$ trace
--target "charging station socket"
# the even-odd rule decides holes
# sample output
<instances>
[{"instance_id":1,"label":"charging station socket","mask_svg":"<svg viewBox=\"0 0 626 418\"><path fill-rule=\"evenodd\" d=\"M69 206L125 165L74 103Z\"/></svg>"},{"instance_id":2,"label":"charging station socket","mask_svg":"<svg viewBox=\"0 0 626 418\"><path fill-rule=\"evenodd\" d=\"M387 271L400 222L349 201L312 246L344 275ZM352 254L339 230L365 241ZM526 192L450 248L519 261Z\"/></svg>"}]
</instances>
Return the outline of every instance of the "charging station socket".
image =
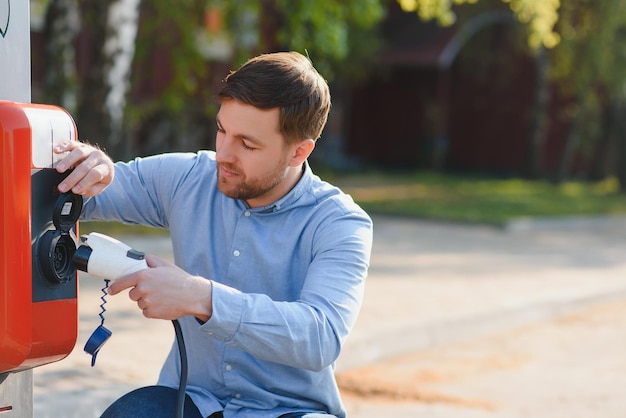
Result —
<instances>
[{"instance_id":1,"label":"charging station socket","mask_svg":"<svg viewBox=\"0 0 626 418\"><path fill-rule=\"evenodd\" d=\"M76 248L76 241L73 229L81 213L83 202L82 196L68 192L60 195L57 199L53 209L52 220L55 230L47 230L39 240L38 247L38 257L44 278L53 285L63 284L72 280L76 275L76 269L72 262Z\"/></svg>"}]
</instances>

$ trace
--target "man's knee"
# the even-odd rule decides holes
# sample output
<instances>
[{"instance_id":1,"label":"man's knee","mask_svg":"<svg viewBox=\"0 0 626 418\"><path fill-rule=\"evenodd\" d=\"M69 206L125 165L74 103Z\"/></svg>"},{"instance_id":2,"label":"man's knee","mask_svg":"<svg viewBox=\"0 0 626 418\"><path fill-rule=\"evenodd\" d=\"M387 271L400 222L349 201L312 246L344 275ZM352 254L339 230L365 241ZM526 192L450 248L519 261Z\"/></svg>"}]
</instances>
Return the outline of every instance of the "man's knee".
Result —
<instances>
[{"instance_id":1,"label":"man's knee","mask_svg":"<svg viewBox=\"0 0 626 418\"><path fill-rule=\"evenodd\" d=\"M176 389L163 386L150 386L137 389L124 395L108 407L101 416L101 418L133 418L140 417L163 418L170 418L176 415L178 392ZM197 408L189 396L186 396L185 403L185 418L202 418Z\"/></svg>"}]
</instances>

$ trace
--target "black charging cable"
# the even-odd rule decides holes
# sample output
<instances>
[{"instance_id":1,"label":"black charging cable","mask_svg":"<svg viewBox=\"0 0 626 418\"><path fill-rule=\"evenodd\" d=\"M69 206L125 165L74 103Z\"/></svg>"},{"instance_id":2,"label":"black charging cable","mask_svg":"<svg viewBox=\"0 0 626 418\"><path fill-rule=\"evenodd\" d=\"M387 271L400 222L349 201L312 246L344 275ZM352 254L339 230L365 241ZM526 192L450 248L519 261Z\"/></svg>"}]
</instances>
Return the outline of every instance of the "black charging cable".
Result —
<instances>
[{"instance_id":1,"label":"black charging cable","mask_svg":"<svg viewBox=\"0 0 626 418\"><path fill-rule=\"evenodd\" d=\"M177 341L180 358L180 379L177 402L176 413L176 418L184 418L184 407L186 396L186 389L188 377L188 363L185 344L181 327L177 319L172 321L174 328Z\"/></svg>"}]
</instances>

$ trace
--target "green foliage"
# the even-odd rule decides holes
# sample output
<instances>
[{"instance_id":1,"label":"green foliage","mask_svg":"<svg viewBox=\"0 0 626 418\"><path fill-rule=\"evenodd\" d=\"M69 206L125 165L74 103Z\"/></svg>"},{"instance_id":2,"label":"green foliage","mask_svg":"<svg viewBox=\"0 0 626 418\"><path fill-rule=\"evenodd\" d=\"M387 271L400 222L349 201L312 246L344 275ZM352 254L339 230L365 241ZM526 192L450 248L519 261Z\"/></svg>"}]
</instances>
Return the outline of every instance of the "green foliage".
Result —
<instances>
[{"instance_id":1,"label":"green foliage","mask_svg":"<svg viewBox=\"0 0 626 418\"><path fill-rule=\"evenodd\" d=\"M142 69L133 73L133 85L138 85L145 80L155 76L157 72L146 72L145 64L151 59L151 55L160 50L169 51L168 63L172 66L171 77L168 83L164 85L160 96L153 102L147 105L146 113L153 111L153 107L164 108L173 113L178 114L188 109L189 98L197 93L206 69L206 63L198 51L196 40L196 32L201 24L201 17L204 9L198 1L190 0L184 0L173 2L166 0L150 0L144 9L145 14L141 20L137 36L135 59L135 68Z\"/></svg>"},{"instance_id":2,"label":"green foliage","mask_svg":"<svg viewBox=\"0 0 626 418\"><path fill-rule=\"evenodd\" d=\"M356 0L339 2L334 0L321 1L299 0L276 0L276 6L286 18L277 35L279 43L283 45L288 45L290 49L313 52L338 60L345 58L348 52L348 40L349 22L361 27L367 27L377 22L383 12L378 0Z\"/></svg>"},{"instance_id":3,"label":"green foliage","mask_svg":"<svg viewBox=\"0 0 626 418\"><path fill-rule=\"evenodd\" d=\"M255 0L208 0L207 4L220 9L225 15L233 45L236 50L236 56L241 61L259 52L266 52L270 50L294 50L308 55L314 63L317 69L331 80L348 57L352 58L364 55L359 53L353 54L351 50L360 40L355 34L363 35L364 29L369 29L382 19L384 12L382 0L273 0L260 3ZM369 44L370 53L375 52L376 41ZM246 40L237 37L240 30L246 34ZM251 43L249 39L256 39L257 43Z\"/></svg>"},{"instance_id":4,"label":"green foliage","mask_svg":"<svg viewBox=\"0 0 626 418\"><path fill-rule=\"evenodd\" d=\"M528 26L529 45L533 48L537 48L541 46L548 48L554 48L560 41L560 37L558 33L554 31L555 25L559 19L559 14L560 0L543 0L539 1L533 0L502 0L506 3L509 3L511 9L520 21Z\"/></svg>"},{"instance_id":5,"label":"green foliage","mask_svg":"<svg viewBox=\"0 0 626 418\"><path fill-rule=\"evenodd\" d=\"M569 81L562 86L569 89L568 94L590 94L590 101L596 92L590 90L590 85L601 83L608 86L607 93L611 94L621 90L625 77L623 69L626 64L626 55L623 45L626 40L626 3L622 1L602 0L570 0L563 4L558 28L563 42L552 53L552 74L554 78Z\"/></svg>"},{"instance_id":6,"label":"green foliage","mask_svg":"<svg viewBox=\"0 0 626 418\"><path fill-rule=\"evenodd\" d=\"M235 69L251 56L275 50L294 50L308 55L318 70L329 80L335 75L349 73L353 76L363 71L361 63L374 52L378 43L368 29L383 17L382 0L272 0L261 2L257 0L185 0L174 2L167 0L152 0L143 4L143 13L137 37L136 52L132 85L139 86L143 83L162 88L158 97L141 102L129 103L126 116L127 126L131 128L158 114L171 119L173 124L185 124L184 118L198 114L211 118L215 111L210 89L217 76L208 72L219 68L222 73L224 68ZM169 78L165 83L151 79L162 76L163 72L149 72L154 54L158 51L168 51ZM218 57L204 55L201 42L214 46L220 42L227 54ZM221 20L221 28L207 28L204 20L207 10L216 11ZM185 127L176 127L178 133Z\"/></svg>"},{"instance_id":7,"label":"green foliage","mask_svg":"<svg viewBox=\"0 0 626 418\"><path fill-rule=\"evenodd\" d=\"M551 72L553 83L557 85L564 96L573 99L568 105L563 107L561 117L572 122L571 147L583 151L590 149L602 139L602 135L607 135L605 123L605 111L607 104L626 99L626 75L623 70L626 63L626 54L622 46L626 40L626 5L624 1L602 0L571 0L563 3L560 12L560 19L557 28L561 36L561 43L550 52ZM568 166L563 163L563 177Z\"/></svg>"},{"instance_id":8,"label":"green foliage","mask_svg":"<svg viewBox=\"0 0 626 418\"><path fill-rule=\"evenodd\" d=\"M526 25L528 29L528 43L533 49L542 46L551 48L559 44L559 35L554 31L554 27L559 18L558 11L560 4L560 0L502 0L502 2L507 3L520 22ZM441 25L448 26L453 24L457 20L452 5L475 4L479 0L397 0L404 11L417 13L422 20L437 20Z\"/></svg>"}]
</instances>

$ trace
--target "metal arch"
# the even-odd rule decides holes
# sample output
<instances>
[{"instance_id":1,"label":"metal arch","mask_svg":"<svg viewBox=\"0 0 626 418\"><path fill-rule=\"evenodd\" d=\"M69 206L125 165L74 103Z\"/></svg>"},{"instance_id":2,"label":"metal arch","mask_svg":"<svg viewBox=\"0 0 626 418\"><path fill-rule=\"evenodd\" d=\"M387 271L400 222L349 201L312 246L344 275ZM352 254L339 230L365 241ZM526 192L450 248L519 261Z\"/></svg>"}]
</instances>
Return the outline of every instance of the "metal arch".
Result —
<instances>
[{"instance_id":1,"label":"metal arch","mask_svg":"<svg viewBox=\"0 0 626 418\"><path fill-rule=\"evenodd\" d=\"M510 24L515 21L511 13L503 11L493 11L484 13L471 19L463 25L446 46L437 61L437 67L443 69L449 68L460 51L467 42L478 32L485 27L498 24Z\"/></svg>"}]
</instances>

